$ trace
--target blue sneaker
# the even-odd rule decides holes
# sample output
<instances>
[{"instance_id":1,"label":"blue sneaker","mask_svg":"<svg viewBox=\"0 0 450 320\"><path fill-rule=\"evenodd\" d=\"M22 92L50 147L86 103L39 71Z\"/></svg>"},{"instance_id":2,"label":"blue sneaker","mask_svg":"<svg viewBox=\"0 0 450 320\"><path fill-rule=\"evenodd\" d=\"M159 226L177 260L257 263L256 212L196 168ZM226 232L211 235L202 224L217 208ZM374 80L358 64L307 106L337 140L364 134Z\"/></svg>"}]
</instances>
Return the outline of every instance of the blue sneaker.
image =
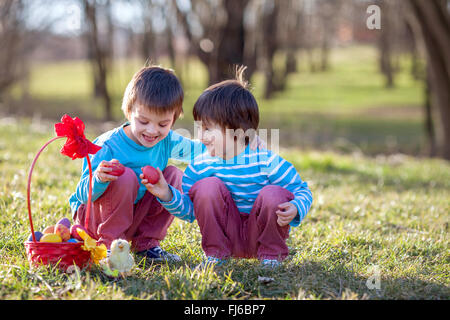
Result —
<instances>
[{"instance_id":1,"label":"blue sneaker","mask_svg":"<svg viewBox=\"0 0 450 320\"><path fill-rule=\"evenodd\" d=\"M275 259L263 259L261 262L261 267L267 269L273 269L277 268L281 266L281 262Z\"/></svg>"},{"instance_id":2,"label":"blue sneaker","mask_svg":"<svg viewBox=\"0 0 450 320\"><path fill-rule=\"evenodd\" d=\"M157 246L142 252L137 253L143 255L148 259L155 262L177 262L181 261L181 259L178 255L169 253L168 252L163 250L158 246Z\"/></svg>"}]
</instances>

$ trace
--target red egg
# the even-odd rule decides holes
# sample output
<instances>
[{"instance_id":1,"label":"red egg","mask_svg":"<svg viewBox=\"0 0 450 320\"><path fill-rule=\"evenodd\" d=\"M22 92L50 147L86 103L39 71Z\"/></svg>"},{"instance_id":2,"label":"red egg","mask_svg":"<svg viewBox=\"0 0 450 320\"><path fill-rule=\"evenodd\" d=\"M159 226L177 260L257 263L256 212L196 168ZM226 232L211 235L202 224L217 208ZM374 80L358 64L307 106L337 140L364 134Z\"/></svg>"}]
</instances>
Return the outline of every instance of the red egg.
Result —
<instances>
[{"instance_id":1,"label":"red egg","mask_svg":"<svg viewBox=\"0 0 450 320\"><path fill-rule=\"evenodd\" d=\"M111 162L106 166L113 169L112 170L112 171L108 173L115 176L120 176L124 173L125 169L125 168L121 163L117 162Z\"/></svg>"},{"instance_id":2,"label":"red egg","mask_svg":"<svg viewBox=\"0 0 450 320\"><path fill-rule=\"evenodd\" d=\"M144 175L144 178L148 180L148 182L152 184L156 184L159 180L159 173L154 167L150 166L146 166L142 168L142 171Z\"/></svg>"}]
</instances>

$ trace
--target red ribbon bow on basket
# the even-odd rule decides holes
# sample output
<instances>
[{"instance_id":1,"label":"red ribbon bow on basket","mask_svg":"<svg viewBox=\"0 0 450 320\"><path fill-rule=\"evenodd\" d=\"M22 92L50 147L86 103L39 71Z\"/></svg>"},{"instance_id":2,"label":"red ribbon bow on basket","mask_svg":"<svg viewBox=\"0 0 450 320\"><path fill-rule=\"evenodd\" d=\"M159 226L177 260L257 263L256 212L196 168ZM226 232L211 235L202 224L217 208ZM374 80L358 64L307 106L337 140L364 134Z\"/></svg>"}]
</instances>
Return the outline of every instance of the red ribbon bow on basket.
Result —
<instances>
[{"instance_id":1,"label":"red ribbon bow on basket","mask_svg":"<svg viewBox=\"0 0 450 320\"><path fill-rule=\"evenodd\" d=\"M90 154L94 154L102 148L94 144L85 138L84 132L85 126L83 122L77 117L73 118L65 114L62 118L60 123L56 123L54 126L57 137L67 137L67 140L60 152L64 155L72 158L72 160L79 158L83 158Z\"/></svg>"},{"instance_id":2,"label":"red ribbon bow on basket","mask_svg":"<svg viewBox=\"0 0 450 320\"><path fill-rule=\"evenodd\" d=\"M53 138L41 147L34 159L30 168L28 180L27 198L28 202L28 210L32 237L34 242L36 242L31 215L30 195L31 175L37 159L41 153L49 144L57 139L63 138L67 138L66 142L60 151L64 155L68 156L73 160L79 158L86 158L88 164L90 177L89 184L89 193L86 214L85 226L87 230L90 212L92 189L92 168L89 156L89 154L95 154L102 148L94 144L87 139L84 134L85 125L78 117L72 118L65 114L61 119L61 123L56 123L54 126L57 137Z\"/></svg>"}]
</instances>

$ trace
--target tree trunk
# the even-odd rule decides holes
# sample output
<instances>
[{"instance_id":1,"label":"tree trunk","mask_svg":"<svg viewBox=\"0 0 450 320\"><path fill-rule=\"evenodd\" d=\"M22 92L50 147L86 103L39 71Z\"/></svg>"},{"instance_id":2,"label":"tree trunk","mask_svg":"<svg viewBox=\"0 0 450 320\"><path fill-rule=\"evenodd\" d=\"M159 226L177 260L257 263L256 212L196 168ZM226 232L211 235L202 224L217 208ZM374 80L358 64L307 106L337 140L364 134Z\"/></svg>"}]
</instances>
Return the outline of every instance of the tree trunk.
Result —
<instances>
[{"instance_id":1,"label":"tree trunk","mask_svg":"<svg viewBox=\"0 0 450 320\"><path fill-rule=\"evenodd\" d=\"M24 79L29 70L24 65L25 55L25 29L24 22L21 17L25 8L23 1L5 0L0 5L0 63L2 70L0 73L0 97L11 87L22 79Z\"/></svg>"},{"instance_id":2,"label":"tree trunk","mask_svg":"<svg viewBox=\"0 0 450 320\"><path fill-rule=\"evenodd\" d=\"M143 60L147 62L148 62L153 59L152 58L152 54L154 53L154 36L151 29L150 30L146 27L142 34L141 55Z\"/></svg>"},{"instance_id":3,"label":"tree trunk","mask_svg":"<svg viewBox=\"0 0 450 320\"><path fill-rule=\"evenodd\" d=\"M279 9L279 2L266 2L264 5L262 20L263 44L264 68L265 85L264 90L264 97L267 99L271 98L274 91L276 91L278 86L274 68L274 63L273 59L278 46L277 39L277 20Z\"/></svg>"},{"instance_id":4,"label":"tree trunk","mask_svg":"<svg viewBox=\"0 0 450 320\"><path fill-rule=\"evenodd\" d=\"M219 43L217 55L217 66L216 71L209 80L210 85L211 84L227 79L234 76L234 66L243 64L244 60L244 45L245 39L244 16L244 10L248 0L228 0L224 2L224 6L227 13L227 21L222 31L221 39Z\"/></svg>"},{"instance_id":5,"label":"tree trunk","mask_svg":"<svg viewBox=\"0 0 450 320\"><path fill-rule=\"evenodd\" d=\"M394 88L394 69L392 63L392 48L391 37L392 29L391 31L392 24L390 20L390 10L387 3L386 4L385 0L380 1L381 8L381 12L383 12L383 24L380 33L378 41L379 51L379 58L380 68L381 72L385 75L386 79L386 88Z\"/></svg>"},{"instance_id":6,"label":"tree trunk","mask_svg":"<svg viewBox=\"0 0 450 320\"><path fill-rule=\"evenodd\" d=\"M172 0L171 4L176 12L178 22L182 25L193 52L207 68L209 77L208 83L211 84L234 77L235 73L235 66L240 65L244 63L244 47L245 39L244 12L249 0L231 0L223 1L222 4L227 16L226 22L223 26L215 25L202 25L205 30L202 39L213 41L214 47L211 51L206 51L202 49L200 39L195 38L191 30L192 27L188 20L187 14L181 11L177 4L177 0ZM204 6L210 6L209 2L205 1Z\"/></svg>"},{"instance_id":7,"label":"tree trunk","mask_svg":"<svg viewBox=\"0 0 450 320\"><path fill-rule=\"evenodd\" d=\"M409 0L414 14L420 27L427 54L427 60L430 70L430 78L433 101L433 106L437 106L440 113L443 135L442 155L445 159L450 160L450 58L450 39L448 35L450 34L450 20L447 8L447 1L435 0L424 1L418 0Z\"/></svg>"},{"instance_id":8,"label":"tree trunk","mask_svg":"<svg viewBox=\"0 0 450 320\"><path fill-rule=\"evenodd\" d=\"M94 76L94 92L97 92L103 101L104 107L104 121L112 121L111 104L111 99L108 91L107 84L108 54L107 50L103 49L100 43L98 31L97 16L97 8L95 2L92 5L89 0L84 0L84 5L85 13L89 28L87 33L89 57L90 58Z\"/></svg>"},{"instance_id":9,"label":"tree trunk","mask_svg":"<svg viewBox=\"0 0 450 320\"><path fill-rule=\"evenodd\" d=\"M142 40L140 46L140 51L141 57L146 64L153 62L154 63L156 59L155 50L155 36L152 25L154 7L152 6L152 2L147 0L138 1L139 5L139 9L141 13L143 27L142 36Z\"/></svg>"},{"instance_id":10,"label":"tree trunk","mask_svg":"<svg viewBox=\"0 0 450 320\"><path fill-rule=\"evenodd\" d=\"M294 73L298 72L297 61L296 53L295 49L289 49L286 55L285 68L285 72L286 76L292 73Z\"/></svg>"},{"instance_id":11,"label":"tree trunk","mask_svg":"<svg viewBox=\"0 0 450 320\"><path fill-rule=\"evenodd\" d=\"M321 53L321 62L320 69L323 73L324 72L329 70L329 53L330 49L329 46L329 42L328 35L325 35L323 41L322 40Z\"/></svg>"},{"instance_id":12,"label":"tree trunk","mask_svg":"<svg viewBox=\"0 0 450 320\"><path fill-rule=\"evenodd\" d=\"M432 157L436 156L436 143L435 134L432 115L432 99L431 94L432 88L431 90L430 71L428 67L427 74L425 82L425 102L424 106L425 120L425 130L428 143L428 156Z\"/></svg>"}]
</instances>

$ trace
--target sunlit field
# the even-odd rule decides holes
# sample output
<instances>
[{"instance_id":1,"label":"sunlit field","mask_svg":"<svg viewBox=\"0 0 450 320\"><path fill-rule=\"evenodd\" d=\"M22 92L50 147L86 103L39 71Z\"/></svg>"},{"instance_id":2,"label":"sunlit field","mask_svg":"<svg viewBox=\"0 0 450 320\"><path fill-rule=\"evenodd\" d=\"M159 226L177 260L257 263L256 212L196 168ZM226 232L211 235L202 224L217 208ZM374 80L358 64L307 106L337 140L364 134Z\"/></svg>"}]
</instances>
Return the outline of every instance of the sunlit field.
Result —
<instances>
[{"instance_id":1,"label":"sunlit field","mask_svg":"<svg viewBox=\"0 0 450 320\"><path fill-rule=\"evenodd\" d=\"M300 299L450 299L448 226L450 207L450 166L448 162L424 157L423 109L423 88L420 82L412 80L409 60L401 58L395 88L386 90L383 77L378 71L376 50L368 47L351 47L332 50L330 71L311 73L304 56L299 54L299 72L290 76L286 89L276 93L271 101L262 99L263 77L257 73L249 82L261 109L260 129L279 129L280 154L295 166L303 180L308 182L314 197L312 208L300 226L291 230L288 244L291 252L278 271L263 270L257 260L233 260L216 269L198 270L194 268L204 259L198 225L175 220L162 244L163 249L181 255L181 263L149 264L135 257L137 265L128 278L113 281L95 268L68 275L50 267L30 269L23 244L30 234L27 212L26 185L29 166L38 149L54 135L52 126L64 113L84 119L88 138L93 139L104 130L118 125L124 121L120 106L124 89L133 74L143 63L136 60L118 61L110 77L115 122L101 125L103 113L100 100L92 98L89 65L85 62L42 63L34 65L29 85L29 96L24 101L21 87L14 88L12 99L3 111L12 116L0 118L0 266L0 299ZM42 154L33 173L32 190L32 210L35 229L40 230L64 217L71 218L68 198L75 189L81 169L81 160L72 161L58 153L63 141L53 143ZM184 118L178 120L174 129L183 128L193 131L192 107L197 97L207 85L205 68L193 59L184 69L177 72L185 88ZM272 278L268 283L259 281L260 276ZM161 60L162 65L171 67L167 60Z\"/></svg>"},{"instance_id":2,"label":"sunlit field","mask_svg":"<svg viewBox=\"0 0 450 320\"><path fill-rule=\"evenodd\" d=\"M26 182L29 165L39 147L53 135L51 125L36 125L30 122L16 122L3 119L0 129L0 168L3 178L0 187L0 299L285 299L449 299L448 257L448 230L450 187L450 165L442 160L427 160L398 155L370 158L355 154L346 155L330 152L306 151L299 149L282 149L281 154L295 165L302 178L309 183L314 196L312 208L300 227L292 230L288 243L290 254L278 271L261 270L258 260L232 260L227 264L214 270L195 270L195 266L203 260L197 223L189 224L175 219L161 247L182 257L182 263L158 264L148 265L136 257L138 265L126 280L112 281L95 268L78 274L65 274L49 267L30 269L27 260L23 243L30 234L26 205ZM40 157L33 175L32 188L32 209L35 228L40 230L64 217L70 217L68 198L75 188L79 176L81 161L73 161L59 154L60 145L54 142ZM260 275L274 279L268 284L258 281ZM91 131L88 138L94 138Z\"/></svg>"}]
</instances>

